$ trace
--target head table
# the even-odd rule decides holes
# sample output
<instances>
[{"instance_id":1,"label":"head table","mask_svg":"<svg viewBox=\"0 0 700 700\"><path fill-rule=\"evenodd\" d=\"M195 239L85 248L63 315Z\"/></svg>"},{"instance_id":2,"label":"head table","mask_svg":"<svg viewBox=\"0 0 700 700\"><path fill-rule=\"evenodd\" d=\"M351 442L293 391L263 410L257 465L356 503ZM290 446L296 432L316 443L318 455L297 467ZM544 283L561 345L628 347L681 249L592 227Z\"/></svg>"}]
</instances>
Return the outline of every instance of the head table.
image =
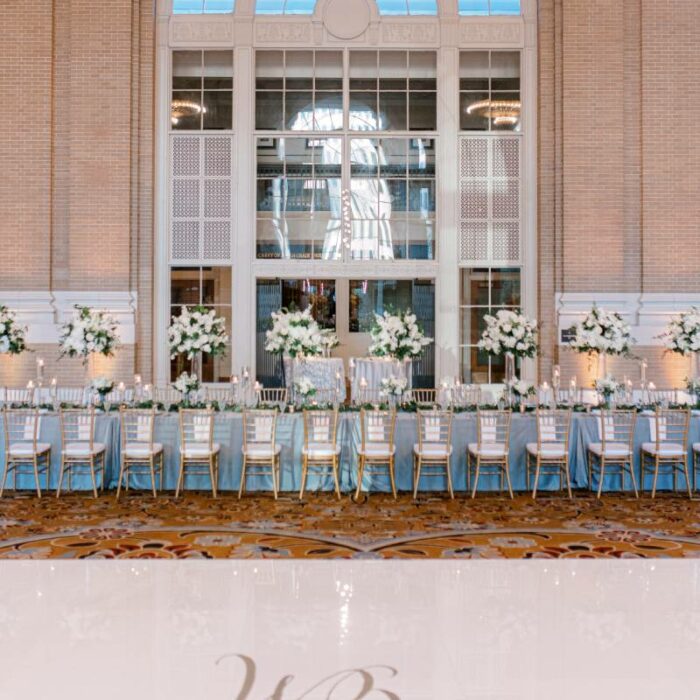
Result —
<instances>
[{"instance_id":1,"label":"head table","mask_svg":"<svg viewBox=\"0 0 700 700\"><path fill-rule=\"evenodd\" d=\"M221 447L219 489L238 490L242 463L242 417L239 412L216 413L214 439ZM299 413L279 415L276 442L281 445L281 490L294 491L299 489L301 476L301 452L303 445L303 416ZM585 449L589 443L599 441L597 416L585 413L573 413L569 448L571 481L574 487L589 488ZM535 414L517 414L513 415L510 439L510 471L514 490L526 490L525 454L527 443L538 441ZM338 438L341 449L341 488L346 491L356 488L357 450L360 444L359 417L358 412L344 412L339 415ZM399 412L397 416L395 437L397 488L406 491L412 489L412 449L417 440L416 414ZM466 446L477 439L476 413L455 414L452 433L453 455L450 463L455 490L466 491ZM179 419L176 413L156 415L154 441L164 445L165 457L164 490L174 490L179 466ZM116 488L120 461L120 423L118 413L97 415L95 440L106 444L106 488ZM61 444L59 415L48 413L40 417L40 441L50 443L52 447L51 487L56 488L59 474ZM640 470L639 449L642 443L651 440L649 416L640 415L635 432L635 463L638 485ZM372 491L390 491L388 477L366 474L363 487ZM333 490L332 476L309 475L308 489ZM689 454L694 442L700 442L700 416L692 415L688 442ZM271 490L271 480L266 475L248 479L248 490ZM194 476L187 479L186 489L210 489L207 477ZM72 484L73 491L91 489L90 476L75 475ZM498 478L481 476L479 490L498 490ZM556 476L542 476L539 489L546 490L559 488ZM447 488L440 478L422 481L420 488L434 490ZM134 475L131 482L132 488L151 488L146 478ZM606 477L605 490L619 490L620 477ZM19 476L17 488L32 488L33 477ZM659 489L670 489L673 485L671 476L661 476L659 480ZM0 447L4 455L4 436L0 430ZM680 478L678 488L686 486ZM12 476L7 486L12 489Z\"/></svg>"}]
</instances>

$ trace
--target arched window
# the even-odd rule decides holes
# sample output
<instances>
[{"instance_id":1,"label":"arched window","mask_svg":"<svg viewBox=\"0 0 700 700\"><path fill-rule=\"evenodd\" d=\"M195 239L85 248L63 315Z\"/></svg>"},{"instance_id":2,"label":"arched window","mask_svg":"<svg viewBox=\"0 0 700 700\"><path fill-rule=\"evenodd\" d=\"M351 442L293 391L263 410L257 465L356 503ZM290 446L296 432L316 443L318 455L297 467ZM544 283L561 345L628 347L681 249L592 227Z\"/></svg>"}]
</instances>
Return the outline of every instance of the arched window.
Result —
<instances>
[{"instance_id":1,"label":"arched window","mask_svg":"<svg viewBox=\"0 0 700 700\"><path fill-rule=\"evenodd\" d=\"M293 14L308 15L313 14L316 2L316 0L256 0L256 14L287 15Z\"/></svg>"},{"instance_id":2,"label":"arched window","mask_svg":"<svg viewBox=\"0 0 700 700\"><path fill-rule=\"evenodd\" d=\"M437 4L436 0L377 0L377 7L381 15L437 15Z\"/></svg>"},{"instance_id":3,"label":"arched window","mask_svg":"<svg viewBox=\"0 0 700 700\"><path fill-rule=\"evenodd\" d=\"M235 0L173 0L173 14L196 14L233 13L235 6Z\"/></svg>"},{"instance_id":4,"label":"arched window","mask_svg":"<svg viewBox=\"0 0 700 700\"><path fill-rule=\"evenodd\" d=\"M511 15L521 15L521 0L459 0L459 14L465 16Z\"/></svg>"}]
</instances>

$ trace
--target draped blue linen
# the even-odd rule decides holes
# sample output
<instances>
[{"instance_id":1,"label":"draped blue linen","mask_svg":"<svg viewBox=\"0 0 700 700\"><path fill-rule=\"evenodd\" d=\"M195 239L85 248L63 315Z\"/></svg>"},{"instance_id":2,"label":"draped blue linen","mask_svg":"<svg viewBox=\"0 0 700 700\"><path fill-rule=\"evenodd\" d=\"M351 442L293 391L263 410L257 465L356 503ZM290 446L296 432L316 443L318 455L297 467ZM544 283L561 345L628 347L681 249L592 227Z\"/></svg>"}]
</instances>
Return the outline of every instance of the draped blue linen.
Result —
<instances>
[{"instance_id":1,"label":"draped blue linen","mask_svg":"<svg viewBox=\"0 0 700 700\"><path fill-rule=\"evenodd\" d=\"M214 439L221 447L219 489L238 490L242 464L242 415L233 413L218 413L215 418ZM281 489L286 492L300 489L303 437L303 417L299 414L279 415L276 440L281 446ZM586 449L591 442L599 441L596 415L573 414L569 447L571 485L576 488L588 488ZM510 473L514 490L526 490L525 454L527 442L537 442L535 414L515 414L512 419L510 443ZM356 488L357 450L360 444L359 417L358 413L342 413L339 418L338 439L341 449L340 481L342 490L347 491ZM417 439L416 415L411 413L399 413L396 422L396 476L398 490L412 490L412 451ZM455 491L466 491L466 455L468 442L476 442L476 415L472 413L455 414L452 433L453 453L451 471ZM179 420L176 414L156 416L154 441L165 445L164 490L175 489L179 465ZM120 461L120 431L118 414L98 415L96 421L96 440L107 445L105 487L116 488ZM59 417L53 414L41 415L40 440L52 445L51 489L57 488L61 446ZM635 470L640 485L640 446L650 440L649 417L639 416L635 433ZM366 474L362 488L373 491L390 491L388 477ZM700 441L700 417L694 415L691 421L688 448L692 478L692 444ZM311 473L308 482L308 489L333 490L333 481L330 475L322 477ZM271 479L265 475L248 478L247 490L271 490ZM445 478L421 479L420 490L446 490ZM186 480L186 489L210 489L209 479L205 476L193 476ZM91 488L90 476L75 476L72 485L73 490L87 490ZM498 478L481 476L479 490L498 490ZM547 476L540 479L540 490L558 489L558 477ZM150 488L149 477L132 476L131 488ZM620 478L607 476L603 490L620 490ZM18 489L33 488L33 477L17 477ZM664 490L673 488L672 477L659 477L658 488ZM4 436L0 431L0 449L4 455ZM685 479L679 478L678 489L685 488ZM630 489L632 484L626 479L625 488ZM7 487L14 487L11 476ZM652 485L647 477L646 489Z\"/></svg>"}]
</instances>

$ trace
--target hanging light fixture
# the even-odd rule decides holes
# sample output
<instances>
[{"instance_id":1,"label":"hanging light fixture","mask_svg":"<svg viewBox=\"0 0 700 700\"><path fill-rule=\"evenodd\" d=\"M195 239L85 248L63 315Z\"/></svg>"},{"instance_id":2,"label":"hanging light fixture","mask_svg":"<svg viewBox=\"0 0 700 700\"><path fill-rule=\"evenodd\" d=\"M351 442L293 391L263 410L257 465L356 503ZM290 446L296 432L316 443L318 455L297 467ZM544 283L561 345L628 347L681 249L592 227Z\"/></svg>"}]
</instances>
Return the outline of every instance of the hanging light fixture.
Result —
<instances>
[{"instance_id":1,"label":"hanging light fixture","mask_svg":"<svg viewBox=\"0 0 700 700\"><path fill-rule=\"evenodd\" d=\"M520 100L508 100L484 99L467 106L467 114L493 119L494 125L516 125L520 118L521 106Z\"/></svg>"},{"instance_id":2,"label":"hanging light fixture","mask_svg":"<svg viewBox=\"0 0 700 700\"><path fill-rule=\"evenodd\" d=\"M181 119L196 116L206 112L206 109L196 102L185 99L173 99L171 102L171 121L173 125L178 124Z\"/></svg>"}]
</instances>

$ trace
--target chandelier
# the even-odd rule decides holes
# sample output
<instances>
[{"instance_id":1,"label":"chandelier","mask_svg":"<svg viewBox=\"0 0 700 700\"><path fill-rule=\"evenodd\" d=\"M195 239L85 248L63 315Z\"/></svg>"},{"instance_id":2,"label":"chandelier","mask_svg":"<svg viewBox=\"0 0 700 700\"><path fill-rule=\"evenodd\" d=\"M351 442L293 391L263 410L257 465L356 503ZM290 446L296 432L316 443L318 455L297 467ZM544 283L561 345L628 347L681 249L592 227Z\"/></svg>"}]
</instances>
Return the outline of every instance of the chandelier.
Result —
<instances>
[{"instance_id":1,"label":"chandelier","mask_svg":"<svg viewBox=\"0 0 700 700\"><path fill-rule=\"evenodd\" d=\"M521 104L520 100L502 100L486 99L474 103L468 106L467 110L467 114L490 118L493 120L494 125L515 125L519 121L521 108Z\"/></svg>"},{"instance_id":2,"label":"chandelier","mask_svg":"<svg viewBox=\"0 0 700 700\"><path fill-rule=\"evenodd\" d=\"M193 101L184 99L173 99L171 102L171 121L174 126L179 123L180 119L198 115L206 111L201 105Z\"/></svg>"}]
</instances>

